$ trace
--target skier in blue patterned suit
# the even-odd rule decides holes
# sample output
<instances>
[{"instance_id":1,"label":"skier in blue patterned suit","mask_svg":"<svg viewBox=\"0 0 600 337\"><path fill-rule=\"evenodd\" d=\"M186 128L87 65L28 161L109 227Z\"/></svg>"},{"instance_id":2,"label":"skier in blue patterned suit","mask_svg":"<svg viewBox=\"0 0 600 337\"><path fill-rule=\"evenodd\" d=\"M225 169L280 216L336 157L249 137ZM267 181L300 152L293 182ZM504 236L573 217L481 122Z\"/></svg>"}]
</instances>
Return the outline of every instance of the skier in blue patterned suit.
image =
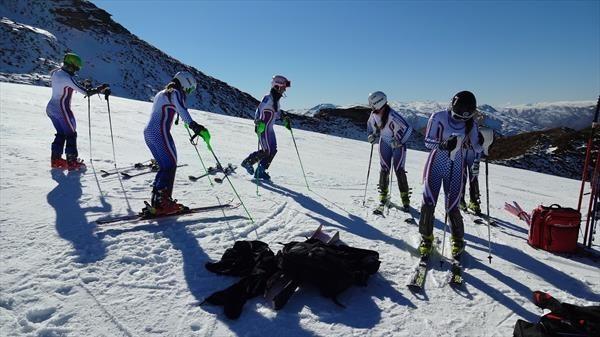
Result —
<instances>
[{"instance_id":1,"label":"skier in blue patterned suit","mask_svg":"<svg viewBox=\"0 0 600 337\"><path fill-rule=\"evenodd\" d=\"M210 143L210 134L206 128L193 120L186 106L186 96L192 93L196 88L196 81L191 73L184 71L177 73L168 85L154 97L152 111L149 122L144 130L145 141L159 166L153 185L151 202L142 212L157 215L172 214L187 208L172 198L172 194L177 164L177 154L174 142L170 132L173 121L180 117L193 133L203 138L206 143Z\"/></svg>"},{"instance_id":2,"label":"skier in blue patterned suit","mask_svg":"<svg viewBox=\"0 0 600 337\"><path fill-rule=\"evenodd\" d=\"M431 150L425 166L423 175L424 181L423 199L419 224L419 231L422 237L419 250L422 255L428 255L432 249L434 213L441 185L444 185L446 211L450 221L452 256L457 258L464 250L464 225L458 205L463 185L463 176L464 154L463 142L468 140L477 154L482 151L481 143L483 139L479 136L478 125L472 118L476 112L476 98L470 91L461 91L454 96L449 109L432 114L428 122L425 138L425 146Z\"/></svg>"},{"instance_id":3,"label":"skier in blue patterned suit","mask_svg":"<svg viewBox=\"0 0 600 337\"><path fill-rule=\"evenodd\" d=\"M368 99L369 105L372 110L367 123L368 141L373 145L379 138L380 166L380 174L378 187L380 195L380 204L375 212L380 214L389 200L389 175L393 165L393 169L396 174L402 202L404 211L408 211L410 203L408 182L405 170L404 171L407 150L406 143L414 130L400 114L392 109L387 103L387 96L380 90L369 95Z\"/></svg>"},{"instance_id":4,"label":"skier in blue patterned suit","mask_svg":"<svg viewBox=\"0 0 600 337\"><path fill-rule=\"evenodd\" d=\"M64 57L62 67L51 72L52 96L46 107L46 113L51 120L56 130L55 138L51 147L51 168L67 169L71 171L81 171L86 169L86 166L81 159L78 159L76 121L70 106L73 91L76 91L84 95L89 96L100 92L109 94L110 92L107 84L103 84L97 88L85 87L77 82L73 77L82 67L83 63L81 59L77 54L71 53L67 53ZM63 149L66 155L66 160L62 158Z\"/></svg>"},{"instance_id":5,"label":"skier in blue patterned suit","mask_svg":"<svg viewBox=\"0 0 600 337\"><path fill-rule=\"evenodd\" d=\"M249 174L254 175L257 179L270 180L270 177L266 170L268 169L277 151L277 144L273 126L275 121L281 116L287 129L291 129L291 122L289 116L281 111L279 101L284 94L287 88L291 86L291 82L285 77L281 75L276 75L272 78L270 94L264 96L255 113L255 131L259 138L260 149L252 153L242 161L241 165L246 169ZM259 163L255 172L253 164Z\"/></svg>"}]
</instances>

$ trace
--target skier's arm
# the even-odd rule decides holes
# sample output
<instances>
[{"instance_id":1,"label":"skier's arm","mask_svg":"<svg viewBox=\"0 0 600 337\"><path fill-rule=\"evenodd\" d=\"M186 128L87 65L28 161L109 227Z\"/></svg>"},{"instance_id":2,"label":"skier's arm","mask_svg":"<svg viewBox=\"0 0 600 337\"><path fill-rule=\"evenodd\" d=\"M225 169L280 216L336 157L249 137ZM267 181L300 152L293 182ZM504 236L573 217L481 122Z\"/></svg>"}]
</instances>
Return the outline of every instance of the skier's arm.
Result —
<instances>
[{"instance_id":1,"label":"skier's arm","mask_svg":"<svg viewBox=\"0 0 600 337\"><path fill-rule=\"evenodd\" d=\"M65 83L65 85L70 87L76 91L84 95L88 95L88 89L86 89L83 85L79 83L71 76L66 76L67 78L67 83Z\"/></svg>"},{"instance_id":2,"label":"skier's arm","mask_svg":"<svg viewBox=\"0 0 600 337\"><path fill-rule=\"evenodd\" d=\"M476 153L480 153L483 151L482 144L483 140L482 138L480 142L479 129L478 123L474 122L474 124L470 131L469 135L466 136L470 139L469 140L472 148Z\"/></svg>"},{"instance_id":3,"label":"skier's arm","mask_svg":"<svg viewBox=\"0 0 600 337\"><path fill-rule=\"evenodd\" d=\"M399 127L395 132L394 138L398 140L401 145L405 144L408 140L413 132L413 128L401 117L398 123Z\"/></svg>"},{"instance_id":4,"label":"skier's arm","mask_svg":"<svg viewBox=\"0 0 600 337\"><path fill-rule=\"evenodd\" d=\"M440 130L439 127L439 122L433 117L436 115L432 115L429 119L425 135L425 146L429 149L433 150L438 148L441 141L441 135L438 134Z\"/></svg>"},{"instance_id":5,"label":"skier's arm","mask_svg":"<svg viewBox=\"0 0 600 337\"><path fill-rule=\"evenodd\" d=\"M182 95L179 91L175 90L171 93L173 97L172 102L175 107L177 112L182 120L187 124L189 124L193 121L185 103L183 99Z\"/></svg>"}]
</instances>

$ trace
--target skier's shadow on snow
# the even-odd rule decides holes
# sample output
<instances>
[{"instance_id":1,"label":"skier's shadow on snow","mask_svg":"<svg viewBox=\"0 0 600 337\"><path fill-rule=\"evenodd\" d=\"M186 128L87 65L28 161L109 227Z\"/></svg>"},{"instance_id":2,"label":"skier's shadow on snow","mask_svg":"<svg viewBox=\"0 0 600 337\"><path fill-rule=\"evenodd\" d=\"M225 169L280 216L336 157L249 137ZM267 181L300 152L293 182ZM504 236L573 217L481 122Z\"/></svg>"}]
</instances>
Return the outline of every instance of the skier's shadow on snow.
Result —
<instances>
[{"instance_id":1,"label":"skier's shadow on snow","mask_svg":"<svg viewBox=\"0 0 600 337\"><path fill-rule=\"evenodd\" d=\"M306 195L276 184L272 182L266 182L261 185L264 189L286 196L289 196L306 209L334 221L332 222L324 221L323 219L315 216L309 216L319 222L334 227L344 230L371 240L380 240L397 247L398 249L410 252L413 255L417 256L417 250L403 240L391 237L382 232L369 224L363 219L346 211L349 216L344 216L328 208L321 203Z\"/></svg>"},{"instance_id":2,"label":"skier's shadow on snow","mask_svg":"<svg viewBox=\"0 0 600 337\"><path fill-rule=\"evenodd\" d=\"M88 221L85 215L88 212L110 212L112 208L110 204L102 197L100 198L101 206L82 208L80 200L82 194L81 173L75 172L69 172L65 175L64 171L55 169L51 171L51 176L58 184L54 189L47 194L47 201L49 205L53 207L56 213L56 220L55 224L58 235L72 244L74 250L73 254L76 258L77 262L84 263L91 263L102 260L106 255L106 247L99 237L94 234L94 225Z\"/></svg>"}]
</instances>

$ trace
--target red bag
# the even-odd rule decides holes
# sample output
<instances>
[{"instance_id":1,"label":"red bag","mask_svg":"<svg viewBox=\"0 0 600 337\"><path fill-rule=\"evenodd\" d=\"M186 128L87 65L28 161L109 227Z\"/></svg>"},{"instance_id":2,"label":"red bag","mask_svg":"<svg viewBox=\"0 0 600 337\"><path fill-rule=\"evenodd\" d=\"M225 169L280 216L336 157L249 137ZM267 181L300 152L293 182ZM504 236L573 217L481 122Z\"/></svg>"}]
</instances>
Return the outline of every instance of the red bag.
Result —
<instances>
[{"instance_id":1,"label":"red bag","mask_svg":"<svg viewBox=\"0 0 600 337\"><path fill-rule=\"evenodd\" d=\"M570 208L563 208L559 205L553 204L548 207L540 205L532 211L531 224L529 230L528 242L531 246L536 247L552 252L573 252L577 249L577 244L581 215L577 210Z\"/></svg>"}]
</instances>

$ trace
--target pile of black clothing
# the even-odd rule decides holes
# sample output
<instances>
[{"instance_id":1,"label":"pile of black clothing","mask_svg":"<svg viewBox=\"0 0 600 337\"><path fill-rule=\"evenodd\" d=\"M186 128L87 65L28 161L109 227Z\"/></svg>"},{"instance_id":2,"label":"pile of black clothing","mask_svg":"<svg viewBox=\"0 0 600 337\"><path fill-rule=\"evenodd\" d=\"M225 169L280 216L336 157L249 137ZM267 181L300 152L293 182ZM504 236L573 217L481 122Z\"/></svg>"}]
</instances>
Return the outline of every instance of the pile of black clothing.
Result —
<instances>
[{"instance_id":1,"label":"pile of black clothing","mask_svg":"<svg viewBox=\"0 0 600 337\"><path fill-rule=\"evenodd\" d=\"M378 253L374 251L339 245L325 243L316 239L309 239L303 242L291 242L283 245L283 249L275 255L265 242L257 241L237 241L232 248L227 249L219 262L205 264L208 270L218 274L243 277L238 282L223 290L214 293L205 299L203 303L223 306L225 314L228 318L235 319L240 316L243 306L248 299L262 295L272 302L275 309L280 310L300 285L309 284L316 286L322 295L333 300L336 304L343 306L337 299L338 295L352 285L366 286L367 278L378 271L380 263Z\"/></svg>"},{"instance_id":2,"label":"pile of black clothing","mask_svg":"<svg viewBox=\"0 0 600 337\"><path fill-rule=\"evenodd\" d=\"M531 323L520 319L516 321L513 337L553 337L558 336L581 337L600 337L600 306L579 306L567 303L562 303L547 293L536 291L533 294L533 301L539 308L550 310L550 312L540 317L539 322L535 323Z\"/></svg>"}]
</instances>

